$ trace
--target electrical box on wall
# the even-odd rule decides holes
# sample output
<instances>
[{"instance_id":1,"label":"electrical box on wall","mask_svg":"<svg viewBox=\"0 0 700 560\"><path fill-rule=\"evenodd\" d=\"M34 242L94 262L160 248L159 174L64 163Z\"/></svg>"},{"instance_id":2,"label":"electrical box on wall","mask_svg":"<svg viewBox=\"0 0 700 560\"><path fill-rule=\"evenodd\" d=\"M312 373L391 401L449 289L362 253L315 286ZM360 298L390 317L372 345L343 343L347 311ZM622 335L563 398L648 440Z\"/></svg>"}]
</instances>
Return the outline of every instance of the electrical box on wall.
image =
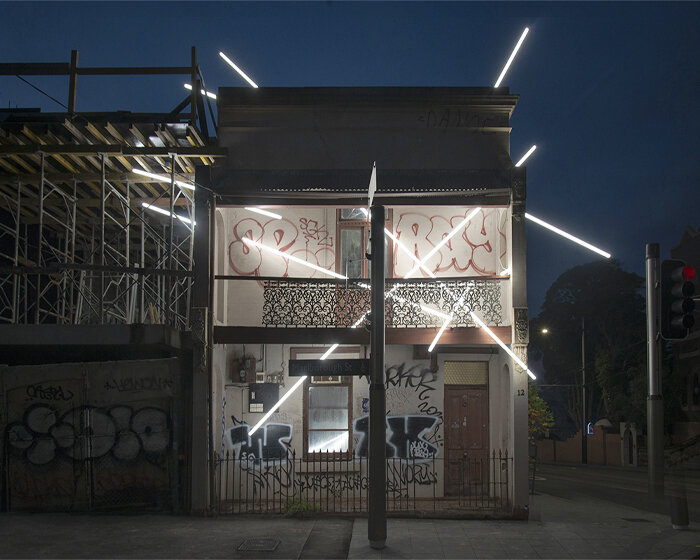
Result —
<instances>
[{"instance_id":1,"label":"electrical box on wall","mask_svg":"<svg viewBox=\"0 0 700 560\"><path fill-rule=\"evenodd\" d=\"M279 401L279 385L275 383L251 383L249 390L249 412L267 412Z\"/></svg>"},{"instance_id":2,"label":"electrical box on wall","mask_svg":"<svg viewBox=\"0 0 700 560\"><path fill-rule=\"evenodd\" d=\"M237 383L256 383L256 359L253 357L243 357L234 360L232 364L231 377L232 382Z\"/></svg>"}]
</instances>

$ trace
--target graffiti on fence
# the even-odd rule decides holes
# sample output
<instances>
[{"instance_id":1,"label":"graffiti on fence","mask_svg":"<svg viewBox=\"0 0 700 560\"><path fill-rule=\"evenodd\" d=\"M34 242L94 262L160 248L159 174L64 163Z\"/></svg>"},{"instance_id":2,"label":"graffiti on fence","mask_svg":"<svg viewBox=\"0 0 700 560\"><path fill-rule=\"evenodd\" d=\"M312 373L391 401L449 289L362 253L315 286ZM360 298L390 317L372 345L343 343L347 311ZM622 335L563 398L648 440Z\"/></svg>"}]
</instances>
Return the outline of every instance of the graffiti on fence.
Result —
<instances>
[{"instance_id":1,"label":"graffiti on fence","mask_svg":"<svg viewBox=\"0 0 700 560\"><path fill-rule=\"evenodd\" d=\"M28 385L26 388L26 400L28 401L37 399L51 401L68 401L73 398L74 394L70 389L65 389L60 385L46 385L39 384L35 385Z\"/></svg>"},{"instance_id":2,"label":"graffiti on fence","mask_svg":"<svg viewBox=\"0 0 700 560\"><path fill-rule=\"evenodd\" d=\"M440 418L436 416L410 414L399 416L388 416L386 420L387 437L386 442L386 457L420 461L427 461L438 454L438 447L423 437L428 432L438 424ZM368 449L368 416L364 416L354 420L353 428L356 434L361 436L355 448L355 457L362 457L367 456Z\"/></svg>"},{"instance_id":3,"label":"graffiti on fence","mask_svg":"<svg viewBox=\"0 0 700 560\"><path fill-rule=\"evenodd\" d=\"M10 423L7 427L7 440L11 448L32 465L45 465L62 455L77 461L99 458L108 454L121 461L133 461L142 455L149 460L160 459L171 446L171 429L169 416L160 408L149 406L138 409L123 405L108 407L83 406L72 408L62 414L47 404L34 404L26 409L21 422Z\"/></svg>"},{"instance_id":4,"label":"graffiti on fence","mask_svg":"<svg viewBox=\"0 0 700 560\"><path fill-rule=\"evenodd\" d=\"M287 457L292 436L292 425L284 423L268 423L250 436L250 425L244 424L236 425L229 429L225 439L230 449L234 450L237 460L251 462L270 461L279 461Z\"/></svg>"},{"instance_id":5,"label":"graffiti on fence","mask_svg":"<svg viewBox=\"0 0 700 560\"><path fill-rule=\"evenodd\" d=\"M173 388L173 378L150 375L151 376L129 377L114 378L105 382L104 388L107 390L115 390L119 392L157 391L169 390Z\"/></svg>"}]
</instances>

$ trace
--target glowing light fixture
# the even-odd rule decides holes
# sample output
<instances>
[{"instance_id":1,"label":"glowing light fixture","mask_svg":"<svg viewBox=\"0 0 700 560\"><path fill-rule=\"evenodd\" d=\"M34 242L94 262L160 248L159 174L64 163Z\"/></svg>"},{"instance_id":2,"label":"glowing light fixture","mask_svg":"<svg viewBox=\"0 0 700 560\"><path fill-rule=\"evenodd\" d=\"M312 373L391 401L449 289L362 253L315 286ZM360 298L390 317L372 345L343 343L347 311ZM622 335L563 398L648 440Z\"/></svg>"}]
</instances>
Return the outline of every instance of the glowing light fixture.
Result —
<instances>
[{"instance_id":1,"label":"glowing light fixture","mask_svg":"<svg viewBox=\"0 0 700 560\"><path fill-rule=\"evenodd\" d=\"M142 201L142 206L146 209L158 213L165 215L169 217L171 216L170 212L160 207L143 202ZM184 223L189 224L193 222L188 218L183 217L175 213L171 215L180 220Z\"/></svg>"},{"instance_id":2,"label":"glowing light fixture","mask_svg":"<svg viewBox=\"0 0 700 560\"><path fill-rule=\"evenodd\" d=\"M246 207L243 209L253 212L277 219L282 219L282 216L278 214L259 208L251 207Z\"/></svg>"},{"instance_id":3,"label":"glowing light fixture","mask_svg":"<svg viewBox=\"0 0 700 560\"><path fill-rule=\"evenodd\" d=\"M448 316L450 317L445 321L435 337L431 343L428 349L428 352L432 352L442 334L452 320L452 316Z\"/></svg>"},{"instance_id":4,"label":"glowing light fixture","mask_svg":"<svg viewBox=\"0 0 700 560\"><path fill-rule=\"evenodd\" d=\"M347 279L349 278L335 272L313 264L289 254L282 252L270 247L257 242L246 237L242 238L246 244L255 246L263 250L290 260L318 271L340 279Z\"/></svg>"},{"instance_id":5,"label":"glowing light fixture","mask_svg":"<svg viewBox=\"0 0 700 560\"><path fill-rule=\"evenodd\" d=\"M542 330L541 328L541 331L543 334L547 334L549 332L547 328L543 328Z\"/></svg>"},{"instance_id":6,"label":"glowing light fixture","mask_svg":"<svg viewBox=\"0 0 700 560\"><path fill-rule=\"evenodd\" d=\"M523 369L527 372L530 377L534 380L537 377L527 367L512 351L512 350L506 346L473 311L470 311L471 316L478 325L485 330L490 337Z\"/></svg>"},{"instance_id":7,"label":"glowing light fixture","mask_svg":"<svg viewBox=\"0 0 700 560\"><path fill-rule=\"evenodd\" d=\"M526 153L515 165L515 167L520 167L529 157L536 149L536 145L533 145Z\"/></svg>"},{"instance_id":8,"label":"glowing light fixture","mask_svg":"<svg viewBox=\"0 0 700 560\"><path fill-rule=\"evenodd\" d=\"M253 80L248 77L242 69L241 69L230 59L222 52L219 52L219 54L222 58L225 61L242 77L254 88L258 88L259 87Z\"/></svg>"},{"instance_id":9,"label":"glowing light fixture","mask_svg":"<svg viewBox=\"0 0 700 560\"><path fill-rule=\"evenodd\" d=\"M424 265L422 261L412 253L392 232L385 228L384 230L385 234L393 240L399 248L422 268L426 271L431 278L435 278L436 277L434 273Z\"/></svg>"},{"instance_id":10,"label":"glowing light fixture","mask_svg":"<svg viewBox=\"0 0 700 560\"><path fill-rule=\"evenodd\" d=\"M278 401L261 419L249 432L248 435L251 436L262 425L266 422L269 418L291 395L299 386L301 386L308 376L304 375L299 378L299 379ZM339 345L335 344L319 359L324 360L328 357L327 356Z\"/></svg>"},{"instance_id":11,"label":"glowing light fixture","mask_svg":"<svg viewBox=\"0 0 700 560\"><path fill-rule=\"evenodd\" d=\"M464 220L463 220L446 236L422 259L420 264L422 265L436 253L470 221L482 208L477 207L471 211ZM416 264L403 278L408 278L420 268Z\"/></svg>"},{"instance_id":12,"label":"glowing light fixture","mask_svg":"<svg viewBox=\"0 0 700 560\"><path fill-rule=\"evenodd\" d=\"M170 183L171 180L170 177L149 172L142 169L136 168L132 168L132 172L136 174L144 176L163 182ZM175 184L183 188L190 190L195 190L195 186L191 183L186 182L175 179Z\"/></svg>"},{"instance_id":13,"label":"glowing light fixture","mask_svg":"<svg viewBox=\"0 0 700 560\"><path fill-rule=\"evenodd\" d=\"M601 255L606 258L610 258L611 254L588 243L544 221L530 214L525 213L525 217L541 226L578 244L592 251Z\"/></svg>"},{"instance_id":14,"label":"glowing light fixture","mask_svg":"<svg viewBox=\"0 0 700 560\"><path fill-rule=\"evenodd\" d=\"M216 95L210 92L208 92L203 89L199 90L201 91L202 95L205 95L213 99L216 99L217 97ZM193 89L191 84L185 83L184 86L187 89L191 91Z\"/></svg>"},{"instance_id":15,"label":"glowing light fixture","mask_svg":"<svg viewBox=\"0 0 700 560\"><path fill-rule=\"evenodd\" d=\"M493 87L499 87L499 86L516 55L527 35L530 29L526 27L523 32L504 68L501 74Z\"/></svg>"}]
</instances>

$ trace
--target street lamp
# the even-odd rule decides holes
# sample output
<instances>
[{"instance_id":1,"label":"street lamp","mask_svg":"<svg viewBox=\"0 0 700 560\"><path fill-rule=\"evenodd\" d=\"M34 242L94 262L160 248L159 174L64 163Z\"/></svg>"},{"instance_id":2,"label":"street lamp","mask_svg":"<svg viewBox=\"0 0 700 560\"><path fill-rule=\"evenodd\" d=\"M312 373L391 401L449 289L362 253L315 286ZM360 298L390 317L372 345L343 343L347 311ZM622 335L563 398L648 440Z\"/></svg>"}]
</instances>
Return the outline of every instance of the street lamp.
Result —
<instances>
[{"instance_id":1,"label":"street lamp","mask_svg":"<svg viewBox=\"0 0 700 560\"><path fill-rule=\"evenodd\" d=\"M581 421L582 425L581 432L581 456L582 464L587 464L587 433L586 410L586 379L585 356L585 320L582 316L581 321L581 369L582 375L581 394L582 402ZM541 334L548 334L550 331L546 328L541 328Z\"/></svg>"}]
</instances>

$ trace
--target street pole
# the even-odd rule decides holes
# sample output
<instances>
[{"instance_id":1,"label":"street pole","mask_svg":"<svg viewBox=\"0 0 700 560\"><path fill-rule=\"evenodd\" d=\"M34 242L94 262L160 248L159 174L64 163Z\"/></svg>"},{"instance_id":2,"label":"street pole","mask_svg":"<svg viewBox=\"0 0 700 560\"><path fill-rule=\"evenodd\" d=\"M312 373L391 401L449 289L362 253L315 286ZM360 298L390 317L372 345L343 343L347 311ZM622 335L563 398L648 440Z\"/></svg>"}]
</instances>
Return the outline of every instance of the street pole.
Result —
<instances>
[{"instance_id":1,"label":"street pole","mask_svg":"<svg viewBox=\"0 0 700 560\"><path fill-rule=\"evenodd\" d=\"M587 425L586 418L587 420L586 408L587 404L586 399L586 380L585 357L585 318L581 317L581 344L582 366L582 431L581 446L582 444L581 452L582 464L587 464Z\"/></svg>"},{"instance_id":2,"label":"street pole","mask_svg":"<svg viewBox=\"0 0 700 560\"><path fill-rule=\"evenodd\" d=\"M384 235L385 211L384 206L377 205L370 207L371 229L371 241L370 245L371 255L371 331L370 338L371 360L370 367L371 373L369 427L369 476L368 537L371 548L380 549L385 548L387 534L386 513L386 391L384 377L384 357L385 335L384 312L385 298L384 293L385 287L384 264L385 258Z\"/></svg>"},{"instance_id":3,"label":"street pole","mask_svg":"<svg viewBox=\"0 0 700 560\"><path fill-rule=\"evenodd\" d=\"M663 429L663 402L660 371L659 303L659 289L660 267L659 261L660 251L658 243L648 243L646 247L646 296L648 367L647 431L648 473L648 492L650 501L659 502L664 498Z\"/></svg>"}]
</instances>

